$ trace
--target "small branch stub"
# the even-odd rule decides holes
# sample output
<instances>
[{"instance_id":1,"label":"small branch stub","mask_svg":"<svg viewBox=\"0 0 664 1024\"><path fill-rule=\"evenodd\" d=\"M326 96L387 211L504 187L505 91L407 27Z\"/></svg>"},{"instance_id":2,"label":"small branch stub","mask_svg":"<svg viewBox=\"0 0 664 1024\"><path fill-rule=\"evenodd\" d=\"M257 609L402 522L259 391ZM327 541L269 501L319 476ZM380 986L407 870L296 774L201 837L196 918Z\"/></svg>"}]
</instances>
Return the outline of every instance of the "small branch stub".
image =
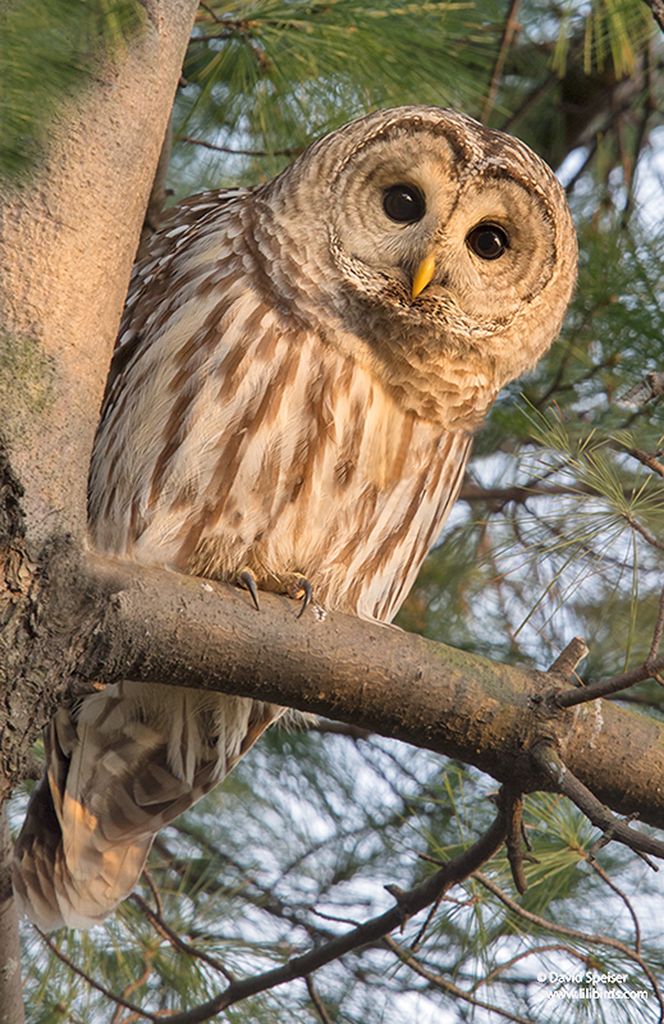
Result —
<instances>
[{"instance_id":1,"label":"small branch stub","mask_svg":"<svg viewBox=\"0 0 664 1024\"><path fill-rule=\"evenodd\" d=\"M587 657L589 650L583 638L575 636L558 656L549 668L547 673L560 675L569 678L580 663Z\"/></svg>"}]
</instances>

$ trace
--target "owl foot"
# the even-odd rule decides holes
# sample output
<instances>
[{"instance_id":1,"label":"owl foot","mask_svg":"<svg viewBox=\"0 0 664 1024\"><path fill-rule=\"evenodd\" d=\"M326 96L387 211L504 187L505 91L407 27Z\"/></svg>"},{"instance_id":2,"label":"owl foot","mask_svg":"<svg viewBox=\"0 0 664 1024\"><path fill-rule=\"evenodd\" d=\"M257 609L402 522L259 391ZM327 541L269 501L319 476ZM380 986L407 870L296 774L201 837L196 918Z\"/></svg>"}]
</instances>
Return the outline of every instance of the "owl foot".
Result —
<instances>
[{"instance_id":1,"label":"owl foot","mask_svg":"<svg viewBox=\"0 0 664 1024\"><path fill-rule=\"evenodd\" d=\"M299 573L291 573L284 581L286 589L286 593L293 599L299 599L303 598L303 604L297 616L298 619L302 617L311 600L313 589L309 580L303 575Z\"/></svg>"},{"instance_id":2,"label":"owl foot","mask_svg":"<svg viewBox=\"0 0 664 1024\"><path fill-rule=\"evenodd\" d=\"M258 591L256 577L253 571L247 567L239 572L237 578L239 583L249 592L256 610L260 611L258 599Z\"/></svg>"}]
</instances>

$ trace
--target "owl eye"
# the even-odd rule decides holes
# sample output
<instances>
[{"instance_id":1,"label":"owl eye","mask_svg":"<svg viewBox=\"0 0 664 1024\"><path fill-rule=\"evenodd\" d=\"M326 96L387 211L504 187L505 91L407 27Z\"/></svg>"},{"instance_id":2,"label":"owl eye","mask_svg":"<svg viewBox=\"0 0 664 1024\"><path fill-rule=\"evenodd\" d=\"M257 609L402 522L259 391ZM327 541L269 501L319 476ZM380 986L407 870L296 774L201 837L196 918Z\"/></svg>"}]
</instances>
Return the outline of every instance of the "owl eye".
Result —
<instances>
[{"instance_id":1,"label":"owl eye","mask_svg":"<svg viewBox=\"0 0 664 1024\"><path fill-rule=\"evenodd\" d=\"M471 250L479 257L485 260L493 260L499 258L509 246L508 237L502 228L493 224L485 223L477 226L468 234L466 241Z\"/></svg>"},{"instance_id":2,"label":"owl eye","mask_svg":"<svg viewBox=\"0 0 664 1024\"><path fill-rule=\"evenodd\" d=\"M404 223L413 223L421 220L424 215L426 208L425 200L420 191L411 185L397 184L385 190L383 198L383 208L388 217L395 222Z\"/></svg>"}]
</instances>

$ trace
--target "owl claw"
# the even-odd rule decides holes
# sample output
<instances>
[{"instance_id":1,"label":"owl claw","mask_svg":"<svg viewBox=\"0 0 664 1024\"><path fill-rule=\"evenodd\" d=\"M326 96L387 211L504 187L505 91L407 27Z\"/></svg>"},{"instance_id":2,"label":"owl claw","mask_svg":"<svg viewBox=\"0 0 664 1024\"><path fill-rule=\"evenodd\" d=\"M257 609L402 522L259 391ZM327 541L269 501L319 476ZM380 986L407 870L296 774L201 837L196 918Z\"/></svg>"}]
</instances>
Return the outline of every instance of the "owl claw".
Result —
<instances>
[{"instance_id":1,"label":"owl claw","mask_svg":"<svg viewBox=\"0 0 664 1024\"><path fill-rule=\"evenodd\" d=\"M295 572L290 574L285 578L282 577L287 595L293 599L298 599L303 598L303 603L302 607L298 613L297 618L301 618L309 604L313 593L313 589L309 580L302 574Z\"/></svg>"},{"instance_id":2,"label":"owl claw","mask_svg":"<svg viewBox=\"0 0 664 1024\"><path fill-rule=\"evenodd\" d=\"M310 581L303 576L298 576L297 579L300 589L303 593L303 604L297 616L298 619L302 617L311 600L313 589Z\"/></svg>"},{"instance_id":3,"label":"owl claw","mask_svg":"<svg viewBox=\"0 0 664 1024\"><path fill-rule=\"evenodd\" d=\"M258 591L256 577L253 571L249 568L244 568L238 575L238 581L246 588L250 595L254 605L257 611L261 611L258 600Z\"/></svg>"}]
</instances>

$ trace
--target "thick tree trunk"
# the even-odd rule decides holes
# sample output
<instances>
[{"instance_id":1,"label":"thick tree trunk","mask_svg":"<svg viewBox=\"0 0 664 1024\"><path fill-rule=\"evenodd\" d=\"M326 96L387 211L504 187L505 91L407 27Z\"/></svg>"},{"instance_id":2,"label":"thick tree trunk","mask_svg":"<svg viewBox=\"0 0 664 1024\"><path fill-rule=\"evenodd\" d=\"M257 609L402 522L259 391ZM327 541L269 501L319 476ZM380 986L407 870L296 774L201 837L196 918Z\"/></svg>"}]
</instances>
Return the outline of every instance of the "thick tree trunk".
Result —
<instances>
[{"instance_id":1,"label":"thick tree trunk","mask_svg":"<svg viewBox=\"0 0 664 1024\"><path fill-rule=\"evenodd\" d=\"M0 705L0 741L5 779L19 776L30 744L62 692L61 666L54 661L46 676L31 674L28 666L35 661L29 618L33 614L35 589L40 587L41 546L68 534L82 546L85 536L87 467L105 381L128 280L197 4L192 0L156 0L147 4L144 27L113 66L109 65L82 95L68 101L54 133L47 165L30 186L4 188L0 204L0 432L5 451L0 471L0 583L0 686L5 693ZM16 506L19 499L26 516L23 521Z\"/></svg>"},{"instance_id":2,"label":"thick tree trunk","mask_svg":"<svg viewBox=\"0 0 664 1024\"><path fill-rule=\"evenodd\" d=\"M147 203L197 5L196 0L146 0L144 28L112 65L108 64L81 94L64 102L45 168L25 187L3 185L0 200L0 552L0 801L26 771L31 745L66 686L77 641L68 634L67 645L57 642L66 625L54 606L50 622L39 621L40 594L48 584L43 553L53 549L53 538L70 535L81 545L85 537L87 468L108 366ZM15 912L4 861L0 865L0 1022L22 1021L20 978L17 961Z\"/></svg>"},{"instance_id":3,"label":"thick tree trunk","mask_svg":"<svg viewBox=\"0 0 664 1024\"><path fill-rule=\"evenodd\" d=\"M84 537L87 466L108 367L130 273L196 7L192 0L155 0L147 5L144 28L113 66L109 65L86 93L64 105L60 123L55 126L47 165L34 182L20 188L4 186L0 211L0 352L0 425L13 467L26 489L24 504L28 518L28 539L31 545L59 531Z\"/></svg>"}]
</instances>

